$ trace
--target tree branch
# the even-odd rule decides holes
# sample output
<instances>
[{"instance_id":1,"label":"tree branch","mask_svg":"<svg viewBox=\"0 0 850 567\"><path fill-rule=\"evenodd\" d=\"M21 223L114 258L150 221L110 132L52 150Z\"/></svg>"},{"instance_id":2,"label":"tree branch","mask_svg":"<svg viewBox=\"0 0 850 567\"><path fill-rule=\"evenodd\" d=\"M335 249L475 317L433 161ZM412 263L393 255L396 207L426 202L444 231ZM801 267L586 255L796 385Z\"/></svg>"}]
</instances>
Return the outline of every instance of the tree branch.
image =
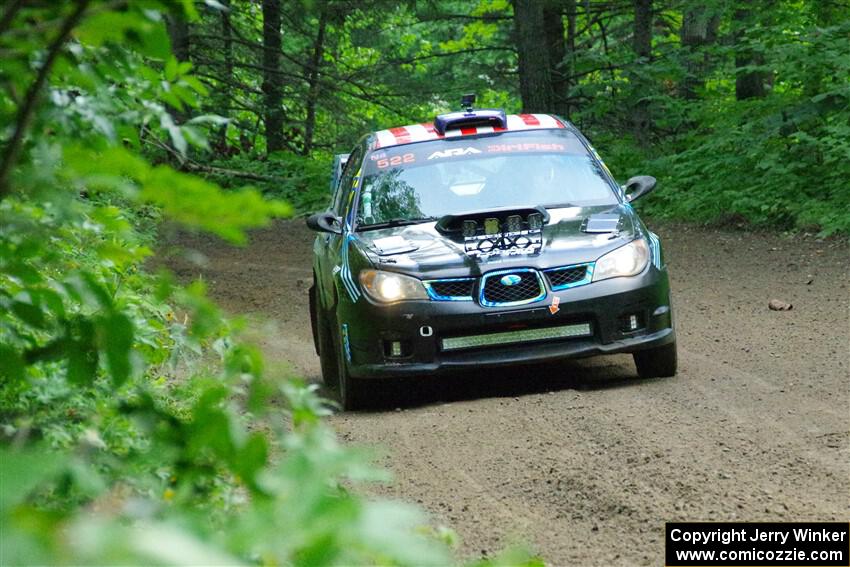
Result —
<instances>
[{"instance_id":1,"label":"tree branch","mask_svg":"<svg viewBox=\"0 0 850 567\"><path fill-rule=\"evenodd\" d=\"M26 0L12 0L3 13L2 17L0 17L0 36L4 33L14 18L16 14L24 4Z\"/></svg>"},{"instance_id":2,"label":"tree branch","mask_svg":"<svg viewBox=\"0 0 850 567\"><path fill-rule=\"evenodd\" d=\"M17 116L15 131L4 152L2 164L0 164L0 201L10 193L9 176L11 171L19 156L25 135L35 110L39 95L60 52L74 27L79 23L89 3L89 0L77 0L76 8L65 20L59 33L48 49L47 56L34 81L28 90Z\"/></svg>"},{"instance_id":3,"label":"tree branch","mask_svg":"<svg viewBox=\"0 0 850 567\"><path fill-rule=\"evenodd\" d=\"M190 159L168 144L158 139L146 126L144 130L152 135L144 138L144 141L157 147L165 151L176 159L180 168L184 168L190 171L241 178L258 181L281 182L283 178L238 170L205 165Z\"/></svg>"}]
</instances>

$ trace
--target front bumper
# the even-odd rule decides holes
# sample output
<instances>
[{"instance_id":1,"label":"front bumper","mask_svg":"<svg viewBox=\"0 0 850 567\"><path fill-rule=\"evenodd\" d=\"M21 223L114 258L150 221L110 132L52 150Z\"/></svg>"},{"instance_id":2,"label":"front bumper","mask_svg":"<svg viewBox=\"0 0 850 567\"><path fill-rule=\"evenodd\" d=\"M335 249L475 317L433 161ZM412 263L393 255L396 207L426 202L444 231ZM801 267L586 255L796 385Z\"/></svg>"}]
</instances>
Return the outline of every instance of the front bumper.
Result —
<instances>
[{"instance_id":1,"label":"front bumper","mask_svg":"<svg viewBox=\"0 0 850 567\"><path fill-rule=\"evenodd\" d=\"M472 368L539 362L604 354L630 352L664 345L675 341L667 273L651 264L641 275L628 278L614 278L556 292L548 290L545 300L520 307L486 308L473 301L425 301L405 302L388 306L374 304L363 298L356 303L340 306L340 322L345 324L349 339L350 357L349 373L356 378L378 378L440 373ZM447 349L442 340L517 331L519 336L536 337L539 333L521 331L543 329L546 336L554 328L581 327L589 324L588 336L541 339L533 338L523 342L466 348ZM402 346L402 354L393 357L390 346L395 341ZM640 328L628 330L630 316L636 317ZM550 309L556 296L559 300L558 310Z\"/></svg>"}]
</instances>

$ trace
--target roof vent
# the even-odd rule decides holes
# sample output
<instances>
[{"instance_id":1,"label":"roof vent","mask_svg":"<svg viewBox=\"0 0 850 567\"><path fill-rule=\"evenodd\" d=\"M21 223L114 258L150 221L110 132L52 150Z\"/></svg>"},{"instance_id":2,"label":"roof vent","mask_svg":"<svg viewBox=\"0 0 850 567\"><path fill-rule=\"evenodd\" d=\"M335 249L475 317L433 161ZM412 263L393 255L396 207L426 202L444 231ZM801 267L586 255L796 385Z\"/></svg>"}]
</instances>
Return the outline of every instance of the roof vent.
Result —
<instances>
[{"instance_id":1,"label":"roof vent","mask_svg":"<svg viewBox=\"0 0 850 567\"><path fill-rule=\"evenodd\" d=\"M473 106L476 97L473 93L462 96L461 105L465 110L436 116L434 123L434 128L440 135L451 129L456 129L465 127L492 126L498 128L507 128L507 119L505 111L501 109L482 109L474 110Z\"/></svg>"}]
</instances>

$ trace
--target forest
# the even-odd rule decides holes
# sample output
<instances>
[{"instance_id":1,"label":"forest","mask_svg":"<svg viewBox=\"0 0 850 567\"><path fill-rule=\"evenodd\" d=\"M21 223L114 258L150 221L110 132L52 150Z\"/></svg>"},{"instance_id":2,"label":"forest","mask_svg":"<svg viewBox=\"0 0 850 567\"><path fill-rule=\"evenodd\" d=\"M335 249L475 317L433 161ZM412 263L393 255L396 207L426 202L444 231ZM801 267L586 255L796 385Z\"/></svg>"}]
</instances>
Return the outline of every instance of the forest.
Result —
<instances>
[{"instance_id":1,"label":"forest","mask_svg":"<svg viewBox=\"0 0 850 567\"><path fill-rule=\"evenodd\" d=\"M342 443L323 419L335 410L312 383L267 369L259 349L244 338L246 321L208 299L205 281L179 282L157 258L165 236L179 230L212 234L234 245L243 245L254 227L326 207L331 161L369 131L432 120L436 113L456 109L463 94L476 93L479 107L557 114L571 121L591 139L619 181L641 173L658 177L659 189L637 206L649 218L841 240L850 233L850 3L845 0L365 0L4 0L0 5L0 540L0 564L138 564L444 565L455 561L456 535L449 526L432 526L417 506L365 497L361 485L389 480L368 449ZM540 565L533 549L516 546L472 563L476 565Z\"/></svg>"}]
</instances>

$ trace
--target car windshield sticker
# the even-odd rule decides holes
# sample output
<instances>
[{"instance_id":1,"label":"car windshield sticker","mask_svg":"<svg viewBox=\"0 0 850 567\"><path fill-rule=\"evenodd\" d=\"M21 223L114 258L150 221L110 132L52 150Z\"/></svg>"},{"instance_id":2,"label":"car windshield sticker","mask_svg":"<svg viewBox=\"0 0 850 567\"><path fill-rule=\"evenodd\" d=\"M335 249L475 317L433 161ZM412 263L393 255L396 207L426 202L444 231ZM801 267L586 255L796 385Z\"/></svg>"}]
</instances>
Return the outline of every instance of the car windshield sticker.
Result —
<instances>
[{"instance_id":1,"label":"car windshield sticker","mask_svg":"<svg viewBox=\"0 0 850 567\"><path fill-rule=\"evenodd\" d=\"M352 226L354 210L353 202L359 186L362 174L362 166L355 175L349 194L347 208L348 211L346 219L346 223L348 230Z\"/></svg>"},{"instance_id":2,"label":"car windshield sticker","mask_svg":"<svg viewBox=\"0 0 850 567\"><path fill-rule=\"evenodd\" d=\"M430 154L427 159L430 160L444 158L468 156L468 155L481 154L482 151L473 147L468 147L466 148L453 148L440 151L436 151Z\"/></svg>"},{"instance_id":3,"label":"car windshield sticker","mask_svg":"<svg viewBox=\"0 0 850 567\"><path fill-rule=\"evenodd\" d=\"M389 158L385 157L377 158L373 156L371 157L378 169L384 169L388 167L401 165L402 164L407 164L414 163L416 159L415 153L407 152L401 155L395 155ZM382 154L386 157L386 152L378 152Z\"/></svg>"},{"instance_id":4,"label":"car windshield sticker","mask_svg":"<svg viewBox=\"0 0 850 567\"><path fill-rule=\"evenodd\" d=\"M613 177L613 176L607 166L601 158L597 152L594 147L589 145L591 151L596 160L600 163L602 167L609 176Z\"/></svg>"},{"instance_id":5,"label":"car windshield sticker","mask_svg":"<svg viewBox=\"0 0 850 567\"><path fill-rule=\"evenodd\" d=\"M548 130L544 131L512 133L508 136L471 138L452 141L446 139L410 144L402 146L377 149L370 153L364 165L363 174L367 176L390 169L418 167L437 163L472 160L490 156L513 154L565 154L581 156L588 156L588 151L577 137L568 130Z\"/></svg>"},{"instance_id":6,"label":"car windshield sticker","mask_svg":"<svg viewBox=\"0 0 850 567\"><path fill-rule=\"evenodd\" d=\"M554 143L506 143L504 144L489 144L486 149L488 153L523 152L566 152L567 148L564 144Z\"/></svg>"}]
</instances>

